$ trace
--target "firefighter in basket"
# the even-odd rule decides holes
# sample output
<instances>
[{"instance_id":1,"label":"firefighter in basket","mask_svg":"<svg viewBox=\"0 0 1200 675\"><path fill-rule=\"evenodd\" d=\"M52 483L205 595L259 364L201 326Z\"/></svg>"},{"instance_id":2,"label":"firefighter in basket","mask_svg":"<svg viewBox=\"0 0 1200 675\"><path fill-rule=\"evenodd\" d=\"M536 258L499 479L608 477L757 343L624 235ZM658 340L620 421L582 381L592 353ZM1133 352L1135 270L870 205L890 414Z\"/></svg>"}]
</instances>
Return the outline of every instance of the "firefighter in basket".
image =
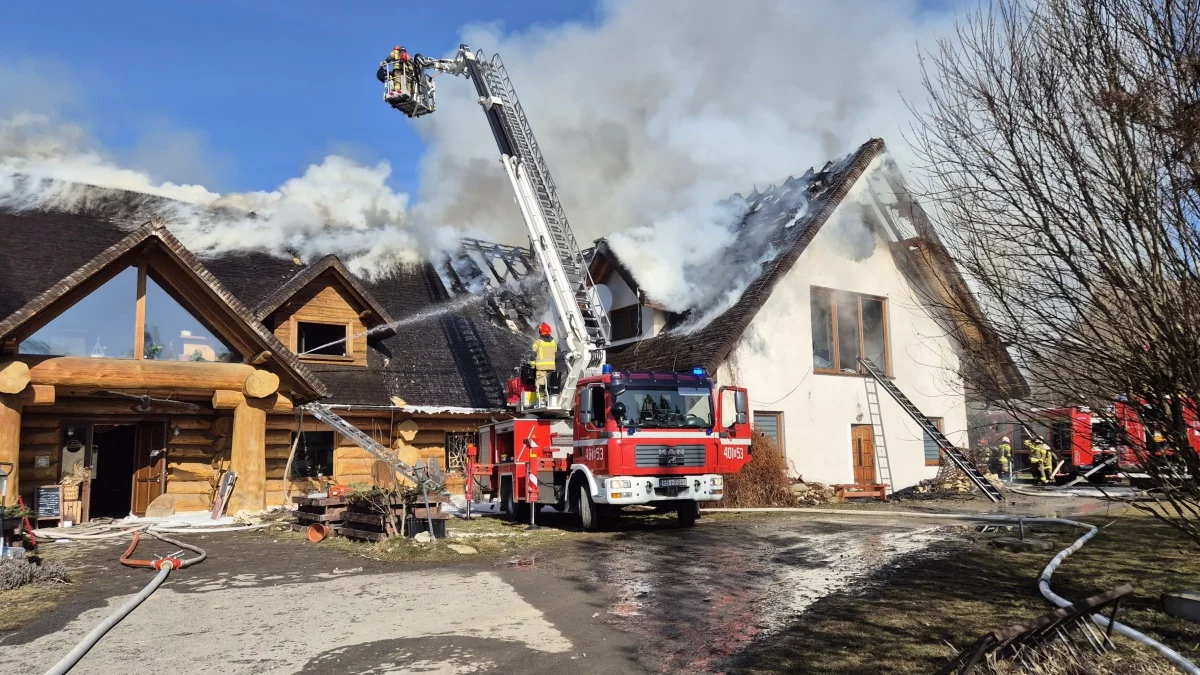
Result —
<instances>
[{"instance_id":1,"label":"firefighter in basket","mask_svg":"<svg viewBox=\"0 0 1200 675\"><path fill-rule=\"evenodd\" d=\"M530 363L535 372L535 388L539 404L544 405L548 399L549 375L556 370L557 344L553 337L552 329L546 322L539 325L539 336L532 346L532 357Z\"/></svg>"},{"instance_id":2,"label":"firefighter in basket","mask_svg":"<svg viewBox=\"0 0 1200 675\"><path fill-rule=\"evenodd\" d=\"M410 72L413 68L410 56L403 46L395 46L377 71L377 79L386 84L385 99L389 102L406 100L412 97L412 90Z\"/></svg>"}]
</instances>

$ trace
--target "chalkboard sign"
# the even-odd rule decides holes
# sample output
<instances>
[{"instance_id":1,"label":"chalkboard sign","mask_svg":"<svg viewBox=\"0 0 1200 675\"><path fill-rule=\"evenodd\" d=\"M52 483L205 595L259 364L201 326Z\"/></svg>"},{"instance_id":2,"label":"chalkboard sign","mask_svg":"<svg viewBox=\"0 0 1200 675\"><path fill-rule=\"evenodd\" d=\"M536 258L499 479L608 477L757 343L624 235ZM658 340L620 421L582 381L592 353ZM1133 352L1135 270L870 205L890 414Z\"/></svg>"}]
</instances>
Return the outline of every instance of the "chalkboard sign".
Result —
<instances>
[{"instance_id":1,"label":"chalkboard sign","mask_svg":"<svg viewBox=\"0 0 1200 675\"><path fill-rule=\"evenodd\" d=\"M57 484L52 486L34 487L34 499L38 520L51 519L62 519L62 486Z\"/></svg>"}]
</instances>

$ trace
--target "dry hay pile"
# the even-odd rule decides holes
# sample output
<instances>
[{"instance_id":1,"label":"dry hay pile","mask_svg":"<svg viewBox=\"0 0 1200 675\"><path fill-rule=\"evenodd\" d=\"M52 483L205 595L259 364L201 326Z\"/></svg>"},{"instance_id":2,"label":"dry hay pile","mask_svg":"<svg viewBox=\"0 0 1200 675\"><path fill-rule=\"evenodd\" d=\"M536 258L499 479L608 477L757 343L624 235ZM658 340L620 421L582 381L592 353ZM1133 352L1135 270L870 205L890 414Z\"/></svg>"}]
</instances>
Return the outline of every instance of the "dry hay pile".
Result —
<instances>
[{"instance_id":1,"label":"dry hay pile","mask_svg":"<svg viewBox=\"0 0 1200 675\"><path fill-rule=\"evenodd\" d=\"M716 506L731 508L783 507L795 505L795 498L792 491L792 482L789 478L787 461L777 444L770 437L754 432L750 446L751 456L739 474L724 474L724 497Z\"/></svg>"},{"instance_id":2,"label":"dry hay pile","mask_svg":"<svg viewBox=\"0 0 1200 675\"><path fill-rule=\"evenodd\" d=\"M16 589L27 584L39 582L56 583L70 583L68 571L65 565L61 562L56 561L37 563L23 558L8 558L0 559L0 591Z\"/></svg>"}]
</instances>

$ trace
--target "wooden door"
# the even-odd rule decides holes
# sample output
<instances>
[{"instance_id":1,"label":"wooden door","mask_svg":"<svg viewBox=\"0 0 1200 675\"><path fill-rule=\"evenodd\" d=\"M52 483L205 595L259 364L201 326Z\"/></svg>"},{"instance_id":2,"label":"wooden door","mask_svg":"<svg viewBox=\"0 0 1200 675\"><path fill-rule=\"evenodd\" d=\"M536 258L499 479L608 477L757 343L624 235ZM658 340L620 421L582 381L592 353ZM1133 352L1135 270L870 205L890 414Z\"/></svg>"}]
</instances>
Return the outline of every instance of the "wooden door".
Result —
<instances>
[{"instance_id":1,"label":"wooden door","mask_svg":"<svg viewBox=\"0 0 1200 675\"><path fill-rule=\"evenodd\" d=\"M135 515L143 517L149 504L165 491L166 447L165 443L166 433L166 424L162 422L144 422L138 424L136 433L131 512Z\"/></svg>"},{"instance_id":2,"label":"wooden door","mask_svg":"<svg viewBox=\"0 0 1200 675\"><path fill-rule=\"evenodd\" d=\"M852 425L852 456L854 479L854 483L863 485L876 483L875 461L873 441L873 425Z\"/></svg>"}]
</instances>

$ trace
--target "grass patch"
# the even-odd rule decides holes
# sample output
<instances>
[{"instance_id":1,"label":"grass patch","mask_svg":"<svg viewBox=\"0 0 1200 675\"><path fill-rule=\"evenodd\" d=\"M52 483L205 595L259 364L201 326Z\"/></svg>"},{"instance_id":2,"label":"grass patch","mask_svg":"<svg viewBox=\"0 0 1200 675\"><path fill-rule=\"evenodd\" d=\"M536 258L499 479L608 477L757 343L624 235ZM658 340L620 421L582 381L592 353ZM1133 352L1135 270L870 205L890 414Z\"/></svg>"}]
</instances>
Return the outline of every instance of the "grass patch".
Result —
<instances>
[{"instance_id":1,"label":"grass patch","mask_svg":"<svg viewBox=\"0 0 1200 675\"><path fill-rule=\"evenodd\" d=\"M27 560L7 559L0 562L0 601L0 631L15 630L52 609L75 591L80 574L77 570L71 570L65 562L70 556L56 547L47 547L47 551L39 559L41 564L31 564Z\"/></svg>"},{"instance_id":2,"label":"grass patch","mask_svg":"<svg viewBox=\"0 0 1200 675\"><path fill-rule=\"evenodd\" d=\"M1030 620L1052 608L1037 592L1036 579L1051 557L1080 535L1081 530L1059 528L1039 530L1057 545L1046 553L1013 553L989 545L995 534L976 534L963 541L948 542L889 569L856 590L833 595L816 602L792 627L758 642L734 659L732 670L754 673L783 672L828 673L927 673L936 670L952 652L948 644L961 649L987 631ZM1093 525L1108 525L1090 542L1063 563L1051 584L1062 597L1077 600L1130 582L1136 590L1122 608L1122 620L1193 659L1200 659L1200 626L1166 616L1157 607L1160 592L1181 588L1200 588L1200 557L1194 545L1171 529L1146 517L1127 515L1113 522L1094 520ZM1122 647L1135 644L1119 638Z\"/></svg>"}]
</instances>

